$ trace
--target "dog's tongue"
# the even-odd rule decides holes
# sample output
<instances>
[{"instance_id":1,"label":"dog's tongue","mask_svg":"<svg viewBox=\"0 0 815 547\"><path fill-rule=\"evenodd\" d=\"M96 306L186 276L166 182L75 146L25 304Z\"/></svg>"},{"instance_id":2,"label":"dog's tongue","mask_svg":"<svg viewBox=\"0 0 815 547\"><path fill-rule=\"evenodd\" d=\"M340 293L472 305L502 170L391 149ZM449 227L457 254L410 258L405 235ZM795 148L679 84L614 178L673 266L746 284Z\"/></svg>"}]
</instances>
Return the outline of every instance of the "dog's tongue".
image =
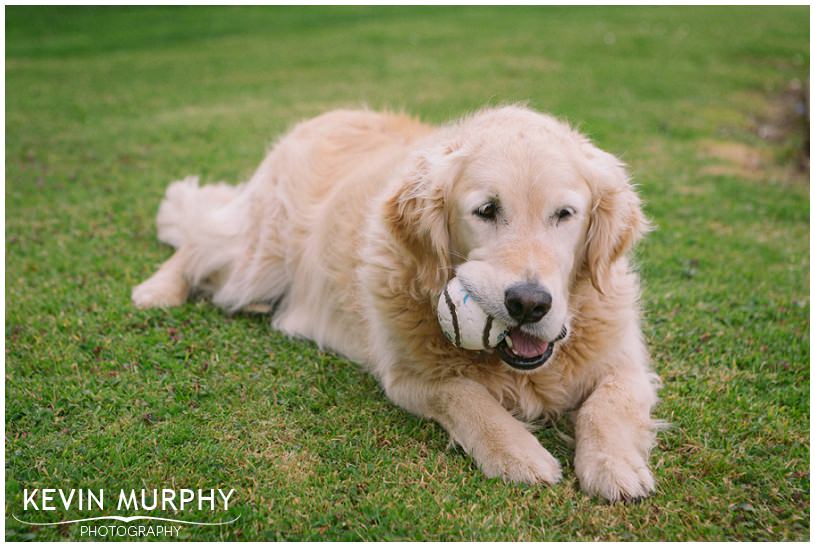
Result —
<instances>
[{"instance_id":1,"label":"dog's tongue","mask_svg":"<svg viewBox=\"0 0 815 547\"><path fill-rule=\"evenodd\" d=\"M522 357L529 358L535 357L544 354L548 347L548 342L541 340L522 331L517 327L510 329L508 336L512 339L512 349L514 353Z\"/></svg>"}]
</instances>

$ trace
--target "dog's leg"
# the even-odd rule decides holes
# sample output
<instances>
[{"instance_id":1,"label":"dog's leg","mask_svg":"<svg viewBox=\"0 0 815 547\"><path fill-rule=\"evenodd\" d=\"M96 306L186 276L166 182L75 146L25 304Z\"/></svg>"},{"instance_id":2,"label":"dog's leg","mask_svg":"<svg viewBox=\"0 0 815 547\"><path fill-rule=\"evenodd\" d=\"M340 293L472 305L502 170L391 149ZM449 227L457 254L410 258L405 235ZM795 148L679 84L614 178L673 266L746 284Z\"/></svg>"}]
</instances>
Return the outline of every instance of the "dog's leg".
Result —
<instances>
[{"instance_id":1,"label":"dog's leg","mask_svg":"<svg viewBox=\"0 0 815 547\"><path fill-rule=\"evenodd\" d=\"M610 501L639 499L653 492L655 487L654 480L648 465L648 456L655 439L656 422L650 418L650 411L657 401L655 385L645 367L636 371L627 371L623 374L612 373L604 377L576 413L575 422L576 439L575 470L583 490L590 494L600 496Z\"/></svg>"},{"instance_id":2,"label":"dog's leg","mask_svg":"<svg viewBox=\"0 0 815 547\"><path fill-rule=\"evenodd\" d=\"M186 254L186 249L182 248L175 252L172 257L163 264L155 274L132 290L131 297L135 306L139 308L168 307L181 305L186 301L189 290L189 284L185 276Z\"/></svg>"},{"instance_id":3,"label":"dog's leg","mask_svg":"<svg viewBox=\"0 0 815 547\"><path fill-rule=\"evenodd\" d=\"M279 202L272 201L266 205L266 218L258 222L254 231L247 235L247 240L242 244L252 252L245 252L232 262L222 282L213 293L213 304L231 312L239 310L271 312L270 302L277 300L286 293L289 282L285 264L286 243L285 238L281 233L280 226L284 217Z\"/></svg>"},{"instance_id":4,"label":"dog's leg","mask_svg":"<svg viewBox=\"0 0 815 547\"><path fill-rule=\"evenodd\" d=\"M430 385L411 380L389 382L385 389L392 400L409 411L434 419L442 425L456 443L472 456L485 474L490 477L499 477L512 482L554 484L561 479L561 470L558 462L518 420L511 416L481 384L465 378L454 378Z\"/></svg>"}]
</instances>

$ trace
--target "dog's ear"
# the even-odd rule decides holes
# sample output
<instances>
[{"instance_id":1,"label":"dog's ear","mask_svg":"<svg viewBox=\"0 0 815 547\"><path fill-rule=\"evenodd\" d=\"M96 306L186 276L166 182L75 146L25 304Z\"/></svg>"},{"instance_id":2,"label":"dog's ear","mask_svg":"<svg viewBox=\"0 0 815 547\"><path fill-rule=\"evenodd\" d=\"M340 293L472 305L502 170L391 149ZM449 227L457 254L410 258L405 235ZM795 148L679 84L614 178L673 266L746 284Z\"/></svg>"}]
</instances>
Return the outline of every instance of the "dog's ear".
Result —
<instances>
[{"instance_id":1,"label":"dog's ear","mask_svg":"<svg viewBox=\"0 0 815 547\"><path fill-rule=\"evenodd\" d=\"M416 264L417 283L423 291L431 294L440 293L452 273L451 269L448 201L453 185L461 170L462 161L459 146L455 144L438 145L415 156L407 173L402 179L395 193L388 198L385 204L385 220L389 230L409 253Z\"/></svg>"},{"instance_id":2,"label":"dog's ear","mask_svg":"<svg viewBox=\"0 0 815 547\"><path fill-rule=\"evenodd\" d=\"M586 242L586 263L592 284L601 294L606 290L612 267L619 258L625 255L644 234L650 230L650 224L642 212L640 199L631 184L624 164L612 155L600 150L586 142L583 150L588 161L585 174L592 191L592 205Z\"/></svg>"}]
</instances>

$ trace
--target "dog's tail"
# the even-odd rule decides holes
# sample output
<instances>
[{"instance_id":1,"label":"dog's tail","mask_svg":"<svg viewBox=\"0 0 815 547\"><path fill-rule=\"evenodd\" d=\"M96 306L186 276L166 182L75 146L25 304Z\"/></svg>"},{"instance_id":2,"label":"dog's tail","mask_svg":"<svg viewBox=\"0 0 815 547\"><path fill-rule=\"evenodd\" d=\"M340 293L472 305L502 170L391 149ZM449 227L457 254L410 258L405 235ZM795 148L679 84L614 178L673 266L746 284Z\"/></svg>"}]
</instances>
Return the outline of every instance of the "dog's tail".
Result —
<instances>
[{"instance_id":1,"label":"dog's tail","mask_svg":"<svg viewBox=\"0 0 815 547\"><path fill-rule=\"evenodd\" d=\"M177 248L204 238L217 240L234 232L234 226L223 226L223 219L216 219L217 211L230 202L239 194L241 187L220 183L199 187L197 176L184 179L170 184L160 205L157 216L158 240Z\"/></svg>"},{"instance_id":2,"label":"dog's tail","mask_svg":"<svg viewBox=\"0 0 815 547\"><path fill-rule=\"evenodd\" d=\"M158 240L182 250L185 257L184 274L191 285L208 290L200 285L206 281L218 284L219 278L227 273L227 267L234 263L240 251L239 243L245 228L246 219L245 208L241 207L240 198L246 185L235 186L221 183L199 187L197 177L190 177L170 184L157 214Z\"/></svg>"}]
</instances>

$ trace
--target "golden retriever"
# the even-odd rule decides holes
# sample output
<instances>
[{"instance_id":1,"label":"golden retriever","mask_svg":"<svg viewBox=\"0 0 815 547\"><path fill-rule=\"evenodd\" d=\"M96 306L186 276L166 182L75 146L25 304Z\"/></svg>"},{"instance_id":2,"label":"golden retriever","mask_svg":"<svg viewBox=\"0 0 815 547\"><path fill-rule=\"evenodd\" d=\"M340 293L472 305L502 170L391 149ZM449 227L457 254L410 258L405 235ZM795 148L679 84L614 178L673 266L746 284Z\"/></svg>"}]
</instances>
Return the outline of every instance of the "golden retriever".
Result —
<instances>
[{"instance_id":1,"label":"golden retriever","mask_svg":"<svg viewBox=\"0 0 815 547\"><path fill-rule=\"evenodd\" d=\"M575 411L575 472L584 491L611 500L643 498L655 489L648 461L658 423L650 417L658 385L640 329L639 280L629 263L628 252L649 227L622 163L561 121L524 107L509 106L486 109L438 128L401 114L338 110L301 123L277 143L248 182L238 186L218 184L199 187L196 177L171 184L157 214L158 238L177 250L150 279L133 289L132 300L140 308L181 305L192 288L210 294L214 303L228 311L274 308L273 325L288 335L308 338L359 363L377 377L389 399L408 411L437 421L488 476L526 483L556 483L561 477L560 465L527 428L529 421ZM444 286L455 275L487 312L511 326L507 341L493 351L459 350L444 337L434 309Z\"/></svg>"}]
</instances>

